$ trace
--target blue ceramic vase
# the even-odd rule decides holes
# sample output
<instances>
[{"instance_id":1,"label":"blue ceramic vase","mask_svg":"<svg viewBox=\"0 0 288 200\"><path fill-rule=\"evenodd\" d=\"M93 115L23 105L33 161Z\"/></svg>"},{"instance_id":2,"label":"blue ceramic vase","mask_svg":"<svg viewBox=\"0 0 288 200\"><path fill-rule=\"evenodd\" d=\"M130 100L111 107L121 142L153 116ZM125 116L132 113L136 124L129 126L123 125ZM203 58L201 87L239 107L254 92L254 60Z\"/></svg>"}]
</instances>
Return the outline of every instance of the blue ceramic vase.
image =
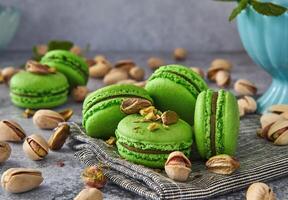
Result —
<instances>
[{"instance_id":1,"label":"blue ceramic vase","mask_svg":"<svg viewBox=\"0 0 288 200\"><path fill-rule=\"evenodd\" d=\"M288 104L288 12L278 17L264 16L259 14L251 7L246 8L237 18L238 30L244 47L252 59L267 72L272 76L272 83L268 90L257 100L259 113L264 113L268 107L274 104ZM278 0L273 2L288 7L288 0Z\"/></svg>"}]
</instances>

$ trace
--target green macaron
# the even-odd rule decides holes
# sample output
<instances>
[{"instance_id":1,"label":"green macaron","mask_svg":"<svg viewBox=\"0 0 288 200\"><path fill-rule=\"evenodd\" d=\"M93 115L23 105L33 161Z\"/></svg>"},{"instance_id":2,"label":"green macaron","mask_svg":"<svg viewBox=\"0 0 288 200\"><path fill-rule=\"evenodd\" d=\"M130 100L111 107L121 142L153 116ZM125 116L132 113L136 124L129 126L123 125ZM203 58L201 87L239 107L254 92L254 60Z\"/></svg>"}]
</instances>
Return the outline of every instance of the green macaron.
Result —
<instances>
[{"instance_id":1,"label":"green macaron","mask_svg":"<svg viewBox=\"0 0 288 200\"><path fill-rule=\"evenodd\" d=\"M149 79L147 83L145 88L153 99L156 107L163 111L168 110L172 110L176 112L180 117L191 125L193 125L194 111L197 97L201 91L208 89L208 87L204 80L197 74L190 69L183 66L177 65L169 65L167 66L163 66L156 70Z\"/></svg>"},{"instance_id":2,"label":"green macaron","mask_svg":"<svg viewBox=\"0 0 288 200\"><path fill-rule=\"evenodd\" d=\"M143 117L137 113L133 115L129 115L120 121L117 128L116 133L117 140L116 144L118 149L119 154L124 158L132 162L153 168L163 168L169 154L174 151L182 151L186 156L190 156L192 141L192 129L190 125L183 120L179 119L177 123L171 125L167 128L162 125L161 122L157 122L160 128L156 130L152 131L148 130L148 126L153 122L140 122L143 121Z\"/></svg>"},{"instance_id":3,"label":"green macaron","mask_svg":"<svg viewBox=\"0 0 288 200\"><path fill-rule=\"evenodd\" d=\"M87 135L96 138L101 138L106 139L110 137L115 135L115 131L120 120L127 115L120 111L120 106L123 100L123 99L132 97L146 99L153 103L153 101L148 94L144 89L133 85L125 85L121 84L119 85L115 85L107 86L103 88L99 89L87 96L83 104L83 125L86 130Z\"/></svg>"},{"instance_id":4,"label":"green macaron","mask_svg":"<svg viewBox=\"0 0 288 200\"><path fill-rule=\"evenodd\" d=\"M35 109L44 108L50 108L58 106L66 102L69 88L68 82L66 78L63 74L59 73L48 74L42 75L33 73L26 71L22 71L15 74L12 78L10 82L10 96L13 104L20 107L27 108Z\"/></svg>"},{"instance_id":5,"label":"green macaron","mask_svg":"<svg viewBox=\"0 0 288 200\"><path fill-rule=\"evenodd\" d=\"M210 89L203 92L198 96L196 104L194 130L195 128L195 140L198 151L202 158L206 158L207 159L214 155L223 154L234 155L237 145L237 141L239 129L239 114L237 102L235 96L231 93L227 91L221 90L214 92Z\"/></svg>"},{"instance_id":6,"label":"green macaron","mask_svg":"<svg viewBox=\"0 0 288 200\"><path fill-rule=\"evenodd\" d=\"M74 87L80 85L86 85L88 80L89 70L88 72L88 67L84 59L68 51L62 50L52 50L54 51L50 51L41 59L41 63L55 68L60 72L64 74L67 78L71 87Z\"/></svg>"}]
</instances>

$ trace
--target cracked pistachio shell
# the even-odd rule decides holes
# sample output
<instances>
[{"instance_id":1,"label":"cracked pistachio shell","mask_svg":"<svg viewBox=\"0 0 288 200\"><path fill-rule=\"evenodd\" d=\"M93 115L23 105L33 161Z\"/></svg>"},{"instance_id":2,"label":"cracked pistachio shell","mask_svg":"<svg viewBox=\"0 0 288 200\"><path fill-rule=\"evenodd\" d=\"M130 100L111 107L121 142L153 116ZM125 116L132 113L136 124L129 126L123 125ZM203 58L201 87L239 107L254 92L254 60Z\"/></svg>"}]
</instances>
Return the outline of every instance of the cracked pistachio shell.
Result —
<instances>
[{"instance_id":1,"label":"cracked pistachio shell","mask_svg":"<svg viewBox=\"0 0 288 200\"><path fill-rule=\"evenodd\" d=\"M251 185L249 187L246 194L246 200L276 200L275 194L274 193L270 187L264 183L258 182L256 183L254 183Z\"/></svg>"},{"instance_id":2,"label":"cracked pistachio shell","mask_svg":"<svg viewBox=\"0 0 288 200\"><path fill-rule=\"evenodd\" d=\"M48 154L49 148L48 144L45 139L41 136L37 134L34 134L26 138L23 144L23 149L27 156L32 160L41 160ZM34 143L31 143L32 142Z\"/></svg>"},{"instance_id":3,"label":"cracked pistachio shell","mask_svg":"<svg viewBox=\"0 0 288 200\"><path fill-rule=\"evenodd\" d=\"M10 157L11 153L11 149L10 145L6 142L0 141L0 163L3 163L4 162Z\"/></svg>"},{"instance_id":4,"label":"cracked pistachio shell","mask_svg":"<svg viewBox=\"0 0 288 200\"><path fill-rule=\"evenodd\" d=\"M181 152L177 151L176 151L174 152L173 152L169 155L167 160L165 164L165 171L168 177L172 179L173 180L183 182L187 180L190 174L191 170L191 163L187 157Z\"/></svg>"},{"instance_id":5,"label":"cracked pistachio shell","mask_svg":"<svg viewBox=\"0 0 288 200\"><path fill-rule=\"evenodd\" d=\"M44 110L39 110L34 114L33 119L34 124L38 126L39 128L44 129L51 129L49 130L56 128L60 122L64 122L65 120L59 113L52 110L48 110L42 109Z\"/></svg>"},{"instance_id":6,"label":"cracked pistachio shell","mask_svg":"<svg viewBox=\"0 0 288 200\"><path fill-rule=\"evenodd\" d=\"M32 190L33 189L38 187L43 181L42 173L39 171L34 169L22 168L10 168L2 174L1 181L2 188L7 191L11 193L20 193Z\"/></svg>"},{"instance_id":7,"label":"cracked pistachio shell","mask_svg":"<svg viewBox=\"0 0 288 200\"><path fill-rule=\"evenodd\" d=\"M4 120L0 121L0 141L4 141L19 142L23 140L26 136L25 132L24 131L20 125L16 122L12 120Z\"/></svg>"},{"instance_id":8,"label":"cracked pistachio shell","mask_svg":"<svg viewBox=\"0 0 288 200\"><path fill-rule=\"evenodd\" d=\"M74 199L75 200L101 200L103 199L103 195L101 191L95 188L86 188L82 190Z\"/></svg>"},{"instance_id":9,"label":"cracked pistachio shell","mask_svg":"<svg viewBox=\"0 0 288 200\"><path fill-rule=\"evenodd\" d=\"M285 133L288 129L288 120L279 120L275 122L270 128L267 135L268 138L273 141L277 139L280 135L280 134Z\"/></svg>"}]
</instances>

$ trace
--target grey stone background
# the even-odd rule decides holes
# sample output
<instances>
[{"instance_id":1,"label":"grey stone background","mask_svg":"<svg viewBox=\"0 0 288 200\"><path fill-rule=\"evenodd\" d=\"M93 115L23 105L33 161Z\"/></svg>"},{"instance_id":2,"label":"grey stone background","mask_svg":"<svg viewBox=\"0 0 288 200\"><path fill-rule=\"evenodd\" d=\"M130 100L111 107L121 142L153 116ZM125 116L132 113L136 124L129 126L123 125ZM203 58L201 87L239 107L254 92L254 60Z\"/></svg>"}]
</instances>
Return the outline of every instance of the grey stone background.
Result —
<instances>
[{"instance_id":1,"label":"grey stone background","mask_svg":"<svg viewBox=\"0 0 288 200\"><path fill-rule=\"evenodd\" d=\"M242 51L243 49L236 28L235 22L229 23L227 19L235 3L226 3L216 2L212 0L93 0L1 0L0 3L6 5L12 5L18 8L22 11L21 25L13 41L8 48L14 50L22 50L31 49L32 45L46 42L51 39L66 39L71 40L84 47L87 43L91 44L92 49L100 51L169 51L176 47L183 47L195 52L205 52Z\"/></svg>"}]
</instances>

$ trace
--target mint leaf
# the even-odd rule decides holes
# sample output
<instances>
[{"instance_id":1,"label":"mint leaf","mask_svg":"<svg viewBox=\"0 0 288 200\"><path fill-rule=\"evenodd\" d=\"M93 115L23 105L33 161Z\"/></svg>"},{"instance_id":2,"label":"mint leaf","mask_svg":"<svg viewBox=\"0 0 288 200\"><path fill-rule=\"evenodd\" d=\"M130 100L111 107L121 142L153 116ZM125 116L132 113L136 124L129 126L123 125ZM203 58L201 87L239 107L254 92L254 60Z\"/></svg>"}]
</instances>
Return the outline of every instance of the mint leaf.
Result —
<instances>
[{"instance_id":1,"label":"mint leaf","mask_svg":"<svg viewBox=\"0 0 288 200\"><path fill-rule=\"evenodd\" d=\"M248 0L241 0L238 5L232 12L229 18L229 21L231 21L236 18L238 14L240 14L242 10L246 9L246 8L248 5Z\"/></svg>"},{"instance_id":2,"label":"mint leaf","mask_svg":"<svg viewBox=\"0 0 288 200\"><path fill-rule=\"evenodd\" d=\"M254 0L252 0L251 5L252 3L252 6L255 10L257 12L260 14L261 14L269 16L279 16L283 14L287 11L287 8L268 2L261 2Z\"/></svg>"},{"instance_id":3,"label":"mint leaf","mask_svg":"<svg viewBox=\"0 0 288 200\"><path fill-rule=\"evenodd\" d=\"M59 49L63 50L67 50L67 51L71 49L72 48L74 44L72 42L68 41L50 40L52 41L49 41L48 46L48 51Z\"/></svg>"}]
</instances>

